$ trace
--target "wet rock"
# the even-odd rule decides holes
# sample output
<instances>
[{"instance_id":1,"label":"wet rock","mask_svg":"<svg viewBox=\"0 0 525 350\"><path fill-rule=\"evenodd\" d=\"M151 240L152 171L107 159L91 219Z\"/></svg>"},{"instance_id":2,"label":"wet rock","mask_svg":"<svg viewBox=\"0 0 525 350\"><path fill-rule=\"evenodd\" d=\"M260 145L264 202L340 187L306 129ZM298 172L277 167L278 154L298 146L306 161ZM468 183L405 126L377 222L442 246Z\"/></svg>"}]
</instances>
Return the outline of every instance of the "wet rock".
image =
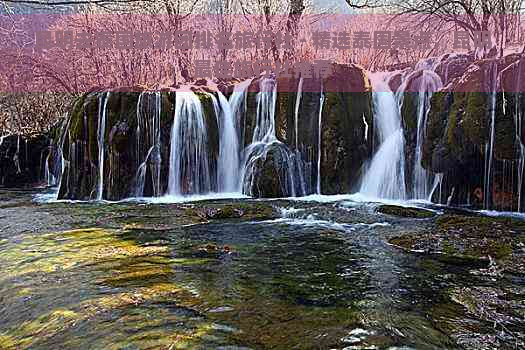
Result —
<instances>
[{"instance_id":1,"label":"wet rock","mask_svg":"<svg viewBox=\"0 0 525 350\"><path fill-rule=\"evenodd\" d=\"M372 155L373 137L373 123L371 85L363 67L352 64L348 65L332 64L332 75L325 79L305 78L302 83L302 93L297 111L298 117L295 121L297 96L297 92L279 92L277 97L276 126L278 139L300 154L301 160L305 162L307 187L307 193L316 192L317 174L317 166L319 151L319 138L321 142L320 172L321 176L321 192L325 194L346 193L355 189L360 178L362 165ZM299 79L279 79L278 86L285 86L283 90L298 91ZM324 97L321 116L321 92L322 88ZM319 130L319 115L321 119L321 130Z\"/></svg>"},{"instance_id":2,"label":"wet rock","mask_svg":"<svg viewBox=\"0 0 525 350\"><path fill-rule=\"evenodd\" d=\"M377 208L377 212L384 214L402 217L411 218L427 218L435 216L435 213L429 210L418 208L403 207L399 206L389 205L382 205Z\"/></svg>"},{"instance_id":3,"label":"wet rock","mask_svg":"<svg viewBox=\"0 0 525 350\"><path fill-rule=\"evenodd\" d=\"M7 187L30 187L38 184L44 180L44 163L50 151L49 146L49 138L45 135L34 135L30 137L26 137L21 135L10 135L2 138L0 142L0 186Z\"/></svg>"},{"instance_id":4,"label":"wet rock","mask_svg":"<svg viewBox=\"0 0 525 350\"><path fill-rule=\"evenodd\" d=\"M456 215L445 214L437 218L433 229L421 234L405 234L389 239L390 243L410 251L418 251L442 254L453 257L465 259L479 259L489 262L491 258L502 261L504 265L508 263L512 266L519 266L514 263L522 259L523 253L520 245L525 236L525 223L514 219Z\"/></svg>"},{"instance_id":5,"label":"wet rock","mask_svg":"<svg viewBox=\"0 0 525 350\"><path fill-rule=\"evenodd\" d=\"M440 61L435 70L442 80L444 87L451 81L463 75L466 70L470 64L474 61L474 54L448 54L443 56Z\"/></svg>"},{"instance_id":6,"label":"wet rock","mask_svg":"<svg viewBox=\"0 0 525 350\"><path fill-rule=\"evenodd\" d=\"M264 220L273 218L277 216L272 206L265 203L245 202L238 202L240 203L213 205L198 204L194 207L186 209L185 216L193 218L199 221L234 219L240 219L249 221L252 220Z\"/></svg>"},{"instance_id":7,"label":"wet rock","mask_svg":"<svg viewBox=\"0 0 525 350\"><path fill-rule=\"evenodd\" d=\"M209 243L198 247L196 255L199 257L206 257L219 258L226 255L233 254L234 252L233 250L229 245L219 246L213 243Z\"/></svg>"},{"instance_id":8,"label":"wet rock","mask_svg":"<svg viewBox=\"0 0 525 350\"><path fill-rule=\"evenodd\" d=\"M492 192L476 194L478 188L483 189L485 160L489 157L486 145L490 142L491 126L491 94L494 72L500 76L498 90L509 91L516 91L517 78L525 66L520 66L517 55L511 55L498 59L487 59L472 63L461 76L457 77L441 91L432 95L431 108L427 118L426 130L427 136L424 143L422 165L431 172L444 174L444 190L446 194L441 199L433 198L444 203L450 196L451 204L471 202L473 198L481 197L475 204L483 203L487 196L493 207L505 210L516 210L518 197L510 194L521 192L516 183L509 187L504 167L513 162L517 162L519 156L515 118L516 108L523 109L523 105L516 104L516 99L524 100L525 96L521 93L498 92L495 96L495 131L493 157L493 171L491 188Z\"/></svg>"},{"instance_id":9,"label":"wet rock","mask_svg":"<svg viewBox=\"0 0 525 350\"><path fill-rule=\"evenodd\" d=\"M267 145L258 146L258 149L254 150L244 178L245 193L255 197L264 198L274 198L292 196L292 191L293 181L295 174L290 166L290 152L287 146L278 142Z\"/></svg>"},{"instance_id":10,"label":"wet rock","mask_svg":"<svg viewBox=\"0 0 525 350\"><path fill-rule=\"evenodd\" d=\"M519 292L508 290L505 287L501 288L478 286L480 287L471 287L455 288L450 291L449 295L452 300L464 307L471 316L481 320L485 323L486 327L479 325L478 329L457 337L459 344L467 348L484 349L490 349L494 348L503 349L510 349L525 346L525 333L514 325L525 322L525 308L517 299L524 297L523 291ZM475 338L476 332L479 332Z\"/></svg>"},{"instance_id":11,"label":"wet rock","mask_svg":"<svg viewBox=\"0 0 525 350\"><path fill-rule=\"evenodd\" d=\"M225 207L215 208L210 208L206 210L206 217L210 219L221 219L238 218L242 217L244 213L242 209L238 208L236 208L233 206L223 206Z\"/></svg>"}]
</instances>

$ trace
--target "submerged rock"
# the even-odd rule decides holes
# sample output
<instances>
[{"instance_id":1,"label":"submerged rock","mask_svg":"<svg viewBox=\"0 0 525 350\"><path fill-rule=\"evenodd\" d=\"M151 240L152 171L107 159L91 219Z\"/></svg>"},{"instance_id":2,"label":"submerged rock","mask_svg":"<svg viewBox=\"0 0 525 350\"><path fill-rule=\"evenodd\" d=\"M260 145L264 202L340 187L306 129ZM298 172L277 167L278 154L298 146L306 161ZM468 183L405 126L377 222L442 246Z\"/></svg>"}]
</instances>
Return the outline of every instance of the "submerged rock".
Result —
<instances>
[{"instance_id":1,"label":"submerged rock","mask_svg":"<svg viewBox=\"0 0 525 350\"><path fill-rule=\"evenodd\" d=\"M521 264L515 264L523 259L522 241L525 237L525 222L514 219L444 214L436 219L434 228L425 233L413 234L405 234L392 238L388 241L394 245L410 251L417 251L442 254L453 258L482 260L487 261L492 258L502 263L505 270L508 264L509 271L515 271Z\"/></svg>"}]
</instances>

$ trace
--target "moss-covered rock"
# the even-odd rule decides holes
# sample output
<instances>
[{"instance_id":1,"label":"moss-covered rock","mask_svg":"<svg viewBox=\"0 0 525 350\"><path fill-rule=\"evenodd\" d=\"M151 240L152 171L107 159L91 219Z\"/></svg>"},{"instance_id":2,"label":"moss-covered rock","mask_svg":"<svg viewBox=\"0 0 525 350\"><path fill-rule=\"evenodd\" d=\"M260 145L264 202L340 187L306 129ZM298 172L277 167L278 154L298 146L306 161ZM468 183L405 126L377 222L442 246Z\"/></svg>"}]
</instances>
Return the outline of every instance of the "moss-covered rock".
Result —
<instances>
[{"instance_id":1,"label":"moss-covered rock","mask_svg":"<svg viewBox=\"0 0 525 350\"><path fill-rule=\"evenodd\" d=\"M63 155L66 162L58 198L73 199L96 199L99 173L99 119L105 108L106 117L103 141L104 170L103 175L103 191L102 198L110 200L118 200L135 195L138 169L154 142L151 138L153 121L139 126L139 115L145 114L150 120L154 119L154 99L160 98L160 129L161 147L159 154L161 167L161 193L167 188L167 175L169 163L169 142L161 142L170 138L174 107L174 94L170 92L163 92L158 95L143 92L140 88L122 88L107 92L90 92L77 99L72 108L68 124L61 126L69 128L64 139ZM153 195L150 166L146 168L144 195ZM141 99L141 111L136 111Z\"/></svg>"},{"instance_id":2,"label":"moss-covered rock","mask_svg":"<svg viewBox=\"0 0 525 350\"><path fill-rule=\"evenodd\" d=\"M324 79L312 77L301 80L297 78L282 78L278 80L278 91L276 111L276 137L299 154L302 160L311 166L304 170L309 193L314 192L317 181L317 164L319 153L319 138L321 142L321 192L326 194L345 193L354 190L361 175L360 170L365 161L371 156L373 140L373 123L371 89L370 83L364 69L356 65L348 65L332 64L332 75ZM301 95L296 95L301 83ZM323 104L321 108L321 91L323 91ZM319 130L319 116L321 120L321 130Z\"/></svg>"},{"instance_id":3,"label":"moss-covered rock","mask_svg":"<svg viewBox=\"0 0 525 350\"><path fill-rule=\"evenodd\" d=\"M429 218L435 216L435 213L429 210L418 208L404 207L392 205L381 205L377 208L377 212L384 214L402 217L411 218Z\"/></svg>"},{"instance_id":4,"label":"moss-covered rock","mask_svg":"<svg viewBox=\"0 0 525 350\"><path fill-rule=\"evenodd\" d=\"M506 265L510 266L511 270L516 268L521 269L519 262L522 258L521 243L525 236L525 222L510 218L499 218L480 216L470 216L451 214L446 214L436 218L434 227L426 232L415 234L408 233L389 239L390 243L407 250L412 250L443 254L451 257L463 259L479 259L487 261L491 257Z\"/></svg>"},{"instance_id":5,"label":"moss-covered rock","mask_svg":"<svg viewBox=\"0 0 525 350\"><path fill-rule=\"evenodd\" d=\"M454 78L450 84L441 91L434 94L431 100L431 109L427 117L426 134L423 150L422 164L428 171L444 173L445 194L441 200L451 199L451 203L464 203L481 204L487 199L496 207L507 210L514 210L518 207L517 196L511 195L520 191L515 184L509 186L508 174L515 165L519 156L515 118L516 108L521 109L521 105L516 104L516 98L522 99L523 95L505 91L516 91L517 77L521 68L515 54L498 59L488 59L477 61L470 65L462 75ZM494 142L490 193L483 193L484 184L485 162L489 157L487 145L491 143L492 111L493 100L495 102L494 115ZM497 72L499 76L496 95L489 92L495 87L494 77Z\"/></svg>"}]
</instances>

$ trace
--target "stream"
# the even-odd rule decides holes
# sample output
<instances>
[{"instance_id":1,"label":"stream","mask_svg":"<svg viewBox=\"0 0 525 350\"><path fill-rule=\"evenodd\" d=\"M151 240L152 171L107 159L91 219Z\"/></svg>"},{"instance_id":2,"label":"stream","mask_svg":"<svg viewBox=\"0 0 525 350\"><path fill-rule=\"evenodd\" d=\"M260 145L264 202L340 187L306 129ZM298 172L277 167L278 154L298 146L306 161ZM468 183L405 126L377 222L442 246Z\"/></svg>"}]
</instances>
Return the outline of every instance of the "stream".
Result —
<instances>
[{"instance_id":1,"label":"stream","mask_svg":"<svg viewBox=\"0 0 525 350\"><path fill-rule=\"evenodd\" d=\"M381 349L478 349L499 347L511 349L523 346L525 321L525 281L524 275L505 274L497 278L473 272L488 267L484 260L446 259L441 255L408 252L388 243L389 238L405 232L415 233L433 229L435 218L405 218L377 213L377 204L344 199L323 201L307 200L253 200L249 199L213 200L173 204L134 202L103 203L91 202L42 202L34 199L42 195L42 190L0 190L0 349ZM454 292L466 289L474 292L480 288L500 288L513 291L518 315L500 323L475 313L460 303ZM236 208L230 217L204 216L225 205ZM447 208L431 207L438 218Z\"/></svg>"}]
</instances>

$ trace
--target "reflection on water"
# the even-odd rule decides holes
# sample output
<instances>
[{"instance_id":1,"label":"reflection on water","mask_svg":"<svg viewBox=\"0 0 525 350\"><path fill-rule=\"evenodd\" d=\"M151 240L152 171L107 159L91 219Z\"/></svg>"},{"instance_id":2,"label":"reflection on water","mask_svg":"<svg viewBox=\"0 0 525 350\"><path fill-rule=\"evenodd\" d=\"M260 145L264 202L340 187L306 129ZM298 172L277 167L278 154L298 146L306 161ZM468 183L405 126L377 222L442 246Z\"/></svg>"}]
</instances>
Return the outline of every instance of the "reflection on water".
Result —
<instances>
[{"instance_id":1,"label":"reflection on water","mask_svg":"<svg viewBox=\"0 0 525 350\"><path fill-rule=\"evenodd\" d=\"M447 297L450 288L471 284L476 277L469 273L472 265L452 264L427 257L407 254L385 243L385 238L409 227L412 223L375 216L358 205L349 213L347 205L340 207L318 203L279 211L285 218L259 221L229 220L208 221L191 225L173 225L153 229L150 224L171 210L153 205L141 207L142 217L135 211L132 218L142 224L112 225L101 223L92 227L43 232L20 231L0 237L0 345L1 349L74 349L164 349L257 348L300 349L321 348L354 349L391 348L438 349L459 347L450 335L465 318L465 310ZM115 208L93 205L75 207L76 215L106 214ZM51 204L31 208L36 212L57 210ZM138 204L127 204L122 212L137 209ZM65 215L63 210L54 214Z\"/></svg>"}]
</instances>

